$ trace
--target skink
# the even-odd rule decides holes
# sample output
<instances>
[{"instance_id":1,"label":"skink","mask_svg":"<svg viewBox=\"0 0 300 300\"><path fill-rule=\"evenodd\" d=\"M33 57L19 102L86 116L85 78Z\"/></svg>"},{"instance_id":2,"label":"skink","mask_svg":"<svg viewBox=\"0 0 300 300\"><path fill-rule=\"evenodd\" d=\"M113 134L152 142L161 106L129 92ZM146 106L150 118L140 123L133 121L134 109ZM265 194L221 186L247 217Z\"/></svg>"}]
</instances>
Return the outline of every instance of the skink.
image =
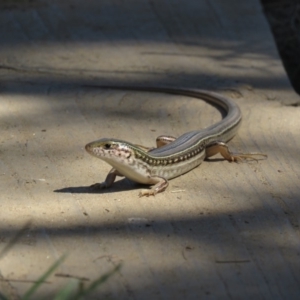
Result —
<instances>
[{"instance_id":1,"label":"skink","mask_svg":"<svg viewBox=\"0 0 300 300\"><path fill-rule=\"evenodd\" d=\"M92 87L153 92L157 92L181 95L192 97L204 100L225 110L227 114L222 120L204 129L191 131L184 134L177 138L169 136L159 136L156 141L158 148L148 148L143 146L130 143L122 140L110 138L103 138L87 144L85 148L88 153L105 161L113 167L107 176L105 182L92 185L92 187L101 189L110 187L114 182L117 176L124 176L129 179L142 184L153 185L150 189L142 190L139 194L140 197L154 195L165 190L168 186L168 180L181 175L197 167L204 159L219 153L228 161L238 161L248 159L253 159L257 155L265 156L267 155L258 153L238 154L233 154L229 149L226 143L234 137L241 123L242 116L239 107L230 99L217 93L209 91L194 89L178 89L153 87L149 88L145 87L136 87L90 86Z\"/></svg>"}]
</instances>

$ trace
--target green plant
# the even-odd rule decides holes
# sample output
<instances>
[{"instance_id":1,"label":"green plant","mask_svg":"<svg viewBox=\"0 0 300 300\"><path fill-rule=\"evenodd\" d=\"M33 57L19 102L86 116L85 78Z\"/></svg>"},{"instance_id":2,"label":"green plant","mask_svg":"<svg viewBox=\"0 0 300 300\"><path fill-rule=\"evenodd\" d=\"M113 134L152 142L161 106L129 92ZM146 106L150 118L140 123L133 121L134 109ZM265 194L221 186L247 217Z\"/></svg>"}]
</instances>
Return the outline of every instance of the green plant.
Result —
<instances>
[{"instance_id":1,"label":"green plant","mask_svg":"<svg viewBox=\"0 0 300 300\"><path fill-rule=\"evenodd\" d=\"M99 287L103 284L112 276L121 269L121 264L118 264L110 271L100 276L92 282L87 286L85 287L79 279L75 279L71 281L61 290L56 294L54 300L69 300L67 299L78 300L83 299L92 293L95 289ZM33 295L37 290L62 263L66 259L67 255L65 254L53 263L28 290L21 298L21 300L30 300ZM16 235L0 252L0 259L11 249L24 234L29 227L30 223L27 223ZM0 300L10 300L6 296L0 293Z\"/></svg>"}]
</instances>

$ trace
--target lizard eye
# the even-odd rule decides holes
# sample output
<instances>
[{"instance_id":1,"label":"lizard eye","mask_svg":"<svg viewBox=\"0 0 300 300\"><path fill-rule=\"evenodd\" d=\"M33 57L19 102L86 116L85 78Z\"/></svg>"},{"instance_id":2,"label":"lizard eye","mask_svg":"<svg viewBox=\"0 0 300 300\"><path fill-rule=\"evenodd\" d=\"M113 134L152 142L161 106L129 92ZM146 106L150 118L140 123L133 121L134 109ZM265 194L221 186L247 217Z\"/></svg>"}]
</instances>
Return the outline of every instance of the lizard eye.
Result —
<instances>
[{"instance_id":1,"label":"lizard eye","mask_svg":"<svg viewBox=\"0 0 300 300\"><path fill-rule=\"evenodd\" d=\"M104 145L105 150L106 149L110 149L111 145L112 144L108 144L108 143Z\"/></svg>"}]
</instances>

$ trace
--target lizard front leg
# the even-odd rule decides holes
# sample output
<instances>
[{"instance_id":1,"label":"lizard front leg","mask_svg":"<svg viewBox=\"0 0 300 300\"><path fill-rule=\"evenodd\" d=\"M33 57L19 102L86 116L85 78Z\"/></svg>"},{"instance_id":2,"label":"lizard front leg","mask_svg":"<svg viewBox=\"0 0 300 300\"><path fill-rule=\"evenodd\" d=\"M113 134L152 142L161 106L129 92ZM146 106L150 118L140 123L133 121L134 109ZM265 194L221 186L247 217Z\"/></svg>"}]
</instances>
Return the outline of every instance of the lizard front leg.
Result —
<instances>
[{"instance_id":1,"label":"lizard front leg","mask_svg":"<svg viewBox=\"0 0 300 300\"><path fill-rule=\"evenodd\" d=\"M155 184L149 189L144 189L139 193L139 197L146 196L154 196L158 193L163 191L167 188L169 184L168 180L162 177L156 176L154 176L150 178L151 180L150 184Z\"/></svg>"},{"instance_id":2,"label":"lizard front leg","mask_svg":"<svg viewBox=\"0 0 300 300\"><path fill-rule=\"evenodd\" d=\"M123 176L119 171L114 168L112 168L109 172L104 182L100 183L96 183L90 186L91 188L96 189L103 189L111 187L113 183L114 183L117 176L119 176L123 177Z\"/></svg>"}]
</instances>

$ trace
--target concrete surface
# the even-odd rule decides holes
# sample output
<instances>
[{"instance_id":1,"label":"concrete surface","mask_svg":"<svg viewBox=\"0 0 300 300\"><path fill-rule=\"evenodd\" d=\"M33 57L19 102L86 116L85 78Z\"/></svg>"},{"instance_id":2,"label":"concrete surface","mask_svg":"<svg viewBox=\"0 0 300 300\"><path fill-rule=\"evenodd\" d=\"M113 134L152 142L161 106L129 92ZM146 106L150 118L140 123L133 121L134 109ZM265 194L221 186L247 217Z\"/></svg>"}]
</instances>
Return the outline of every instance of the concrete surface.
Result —
<instances>
[{"instance_id":1,"label":"concrete surface","mask_svg":"<svg viewBox=\"0 0 300 300\"><path fill-rule=\"evenodd\" d=\"M29 1L3 1L0 6L0 198L0 249L4 248L27 222L31 222L21 239L0 261L0 290L12 299L18 299L56 259L68 252L68 258L41 287L33 299L53 299L55 293L73 278L79 278L86 285L122 262L121 270L95 291L89 299L300 299L299 180L300 176L299 97L292 90L275 48L274 42L258 1L219 0L209 1L152 0L132 1L111 0L95 1ZM152 198L137 198L140 186L122 179L111 189L101 193L90 192L89 185L103 180L111 167L85 153L83 145L97 138L115 137L146 145L153 145L157 135L164 134L178 135L188 130L204 127L220 119L221 115L215 108L195 99L161 94L86 88L81 84L128 84L181 86L214 90L231 97L240 105L244 116L243 127L229 145L236 151L268 153L268 159L257 163L230 164L219 159L204 163L192 172L171 181L167 191Z\"/></svg>"}]
</instances>

